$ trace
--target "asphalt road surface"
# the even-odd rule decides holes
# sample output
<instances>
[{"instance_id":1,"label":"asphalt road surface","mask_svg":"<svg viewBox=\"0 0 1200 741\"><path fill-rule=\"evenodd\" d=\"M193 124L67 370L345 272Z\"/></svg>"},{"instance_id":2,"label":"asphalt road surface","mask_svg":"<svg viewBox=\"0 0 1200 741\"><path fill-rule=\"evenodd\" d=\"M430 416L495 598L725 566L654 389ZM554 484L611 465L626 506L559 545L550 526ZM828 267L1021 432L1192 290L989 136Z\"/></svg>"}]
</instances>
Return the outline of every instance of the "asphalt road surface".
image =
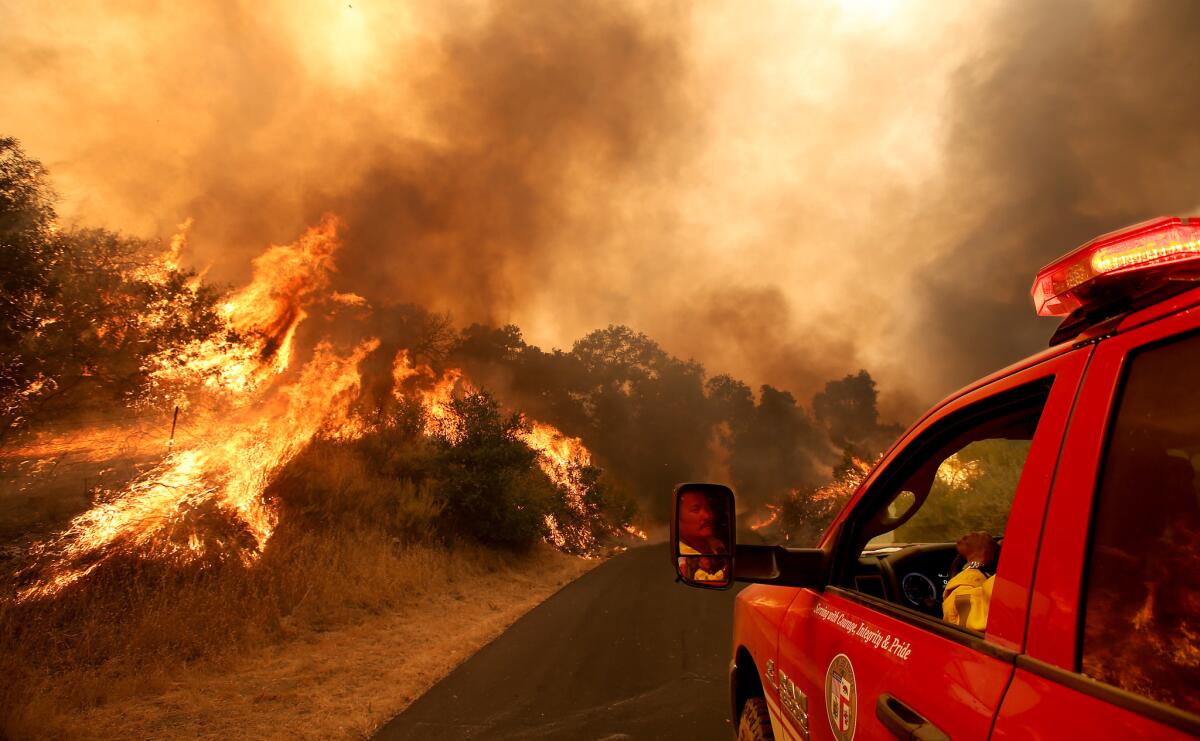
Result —
<instances>
[{"instance_id":1,"label":"asphalt road surface","mask_svg":"<svg viewBox=\"0 0 1200 741\"><path fill-rule=\"evenodd\" d=\"M730 740L728 670L734 590L724 592L689 588L674 582L667 545L661 544L634 549L605 562L536 607L381 729L375 738L385 741L455 739L568 739L579 741L642 739Z\"/></svg>"}]
</instances>

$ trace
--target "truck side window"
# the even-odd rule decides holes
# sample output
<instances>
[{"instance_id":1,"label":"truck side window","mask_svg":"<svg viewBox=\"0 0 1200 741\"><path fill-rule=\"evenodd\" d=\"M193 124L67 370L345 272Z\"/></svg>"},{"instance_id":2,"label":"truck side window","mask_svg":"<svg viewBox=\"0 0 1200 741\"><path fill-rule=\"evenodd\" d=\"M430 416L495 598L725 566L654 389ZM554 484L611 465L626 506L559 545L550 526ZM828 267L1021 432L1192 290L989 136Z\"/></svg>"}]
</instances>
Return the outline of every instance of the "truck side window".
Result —
<instances>
[{"instance_id":1,"label":"truck side window","mask_svg":"<svg viewBox=\"0 0 1200 741\"><path fill-rule=\"evenodd\" d=\"M927 459L908 463L914 470L887 504L889 518L898 523L895 527L873 537L867 547L889 544L953 543L969 532L984 531L998 538L1003 536L1018 484L1021 477L1045 397L1037 397L1014 409L1010 407L999 414L980 413L975 424L962 427L936 445Z\"/></svg>"},{"instance_id":2,"label":"truck side window","mask_svg":"<svg viewBox=\"0 0 1200 741\"><path fill-rule=\"evenodd\" d=\"M1140 352L1129 364L1103 461L1089 549L1082 646L1082 671L1093 678L1192 713L1200 714L1200 488L1197 475L1200 465L1200 334Z\"/></svg>"},{"instance_id":3,"label":"truck side window","mask_svg":"<svg viewBox=\"0 0 1200 741\"><path fill-rule=\"evenodd\" d=\"M1003 535L1021 474L1029 451L1031 439L988 438L971 442L942 461L938 467L928 498L912 518L893 532L897 541L914 543L927 542L952 542L968 532L983 531L998 536Z\"/></svg>"}]
</instances>

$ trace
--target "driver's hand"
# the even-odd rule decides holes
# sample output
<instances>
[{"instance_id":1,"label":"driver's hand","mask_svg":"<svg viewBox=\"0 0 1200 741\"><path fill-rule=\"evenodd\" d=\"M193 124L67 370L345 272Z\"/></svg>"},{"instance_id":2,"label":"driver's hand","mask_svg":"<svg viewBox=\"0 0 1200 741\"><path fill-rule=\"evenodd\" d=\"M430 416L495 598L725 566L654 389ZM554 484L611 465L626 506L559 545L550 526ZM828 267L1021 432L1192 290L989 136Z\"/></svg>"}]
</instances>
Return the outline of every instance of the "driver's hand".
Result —
<instances>
[{"instance_id":1,"label":"driver's hand","mask_svg":"<svg viewBox=\"0 0 1200 741\"><path fill-rule=\"evenodd\" d=\"M994 565L998 548L996 541L991 535L985 532L972 532L959 539L956 544L957 551L967 562L978 561L986 567L990 567Z\"/></svg>"}]
</instances>

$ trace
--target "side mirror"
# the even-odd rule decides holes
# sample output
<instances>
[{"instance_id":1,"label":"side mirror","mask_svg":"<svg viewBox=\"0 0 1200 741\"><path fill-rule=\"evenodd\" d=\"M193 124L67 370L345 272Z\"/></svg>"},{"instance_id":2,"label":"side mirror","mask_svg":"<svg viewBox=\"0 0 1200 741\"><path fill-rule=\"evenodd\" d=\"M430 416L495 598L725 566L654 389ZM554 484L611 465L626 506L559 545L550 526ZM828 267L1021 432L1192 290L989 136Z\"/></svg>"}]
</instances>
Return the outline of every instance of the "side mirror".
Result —
<instances>
[{"instance_id":1,"label":"side mirror","mask_svg":"<svg viewBox=\"0 0 1200 741\"><path fill-rule=\"evenodd\" d=\"M678 485L674 492L671 525L671 556L678 580L689 586L711 589L729 589L734 581L818 589L822 589L829 581L832 545L825 550L814 548L787 548L777 545L736 545L736 539L734 495L729 487L717 484L692 483ZM832 544L838 539L836 532L826 539Z\"/></svg>"},{"instance_id":2,"label":"side mirror","mask_svg":"<svg viewBox=\"0 0 1200 741\"><path fill-rule=\"evenodd\" d=\"M673 513L671 523L671 551L678 578L689 586L716 589L727 589L733 584L733 555L735 544L735 520L734 497L731 488L718 484L690 483L677 486L674 493Z\"/></svg>"}]
</instances>

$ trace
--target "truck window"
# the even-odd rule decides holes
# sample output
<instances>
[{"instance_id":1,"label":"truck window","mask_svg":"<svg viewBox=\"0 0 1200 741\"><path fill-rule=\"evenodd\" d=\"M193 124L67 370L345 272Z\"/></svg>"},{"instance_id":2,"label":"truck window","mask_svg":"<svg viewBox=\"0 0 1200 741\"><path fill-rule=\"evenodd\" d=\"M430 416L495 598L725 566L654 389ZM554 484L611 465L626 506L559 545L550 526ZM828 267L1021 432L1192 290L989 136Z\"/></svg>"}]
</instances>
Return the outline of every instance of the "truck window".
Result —
<instances>
[{"instance_id":1,"label":"truck window","mask_svg":"<svg viewBox=\"0 0 1200 741\"><path fill-rule=\"evenodd\" d=\"M1003 535L1016 490L1030 447L1031 439L989 438L972 442L943 460L937 469L928 498L910 520L891 533L895 541L913 543L955 541L967 532L983 531L998 537Z\"/></svg>"},{"instance_id":2,"label":"truck window","mask_svg":"<svg viewBox=\"0 0 1200 741\"><path fill-rule=\"evenodd\" d=\"M1200 714L1200 488L1197 473L1200 469L1200 394L1195 387L1200 369L1200 336L1195 335L1137 353L1128 366L1102 465L1089 548L1081 656L1082 671L1093 678L1192 713Z\"/></svg>"},{"instance_id":3,"label":"truck window","mask_svg":"<svg viewBox=\"0 0 1200 741\"><path fill-rule=\"evenodd\" d=\"M904 454L884 471L857 511L849 518L851 543L867 542L850 573L839 575L838 586L874 596L974 632L984 632L987 619L986 596L980 596L978 605L970 601L971 590L990 595L1009 515L1053 379L1048 377L1001 393L949 415L907 445ZM945 612L946 589L967 564L957 551L956 543L967 534L983 532L993 537L984 561L972 569L983 584L961 582L956 588L968 602L948 616Z\"/></svg>"},{"instance_id":4,"label":"truck window","mask_svg":"<svg viewBox=\"0 0 1200 741\"><path fill-rule=\"evenodd\" d=\"M873 537L867 547L889 544L952 543L967 533L982 531L999 538L1003 536L1018 484L1025 465L1044 399L1028 401L1029 406L994 417L986 417L975 426L957 430L957 434L942 442L926 460L910 465L915 469L888 503L887 519L900 524Z\"/></svg>"}]
</instances>

